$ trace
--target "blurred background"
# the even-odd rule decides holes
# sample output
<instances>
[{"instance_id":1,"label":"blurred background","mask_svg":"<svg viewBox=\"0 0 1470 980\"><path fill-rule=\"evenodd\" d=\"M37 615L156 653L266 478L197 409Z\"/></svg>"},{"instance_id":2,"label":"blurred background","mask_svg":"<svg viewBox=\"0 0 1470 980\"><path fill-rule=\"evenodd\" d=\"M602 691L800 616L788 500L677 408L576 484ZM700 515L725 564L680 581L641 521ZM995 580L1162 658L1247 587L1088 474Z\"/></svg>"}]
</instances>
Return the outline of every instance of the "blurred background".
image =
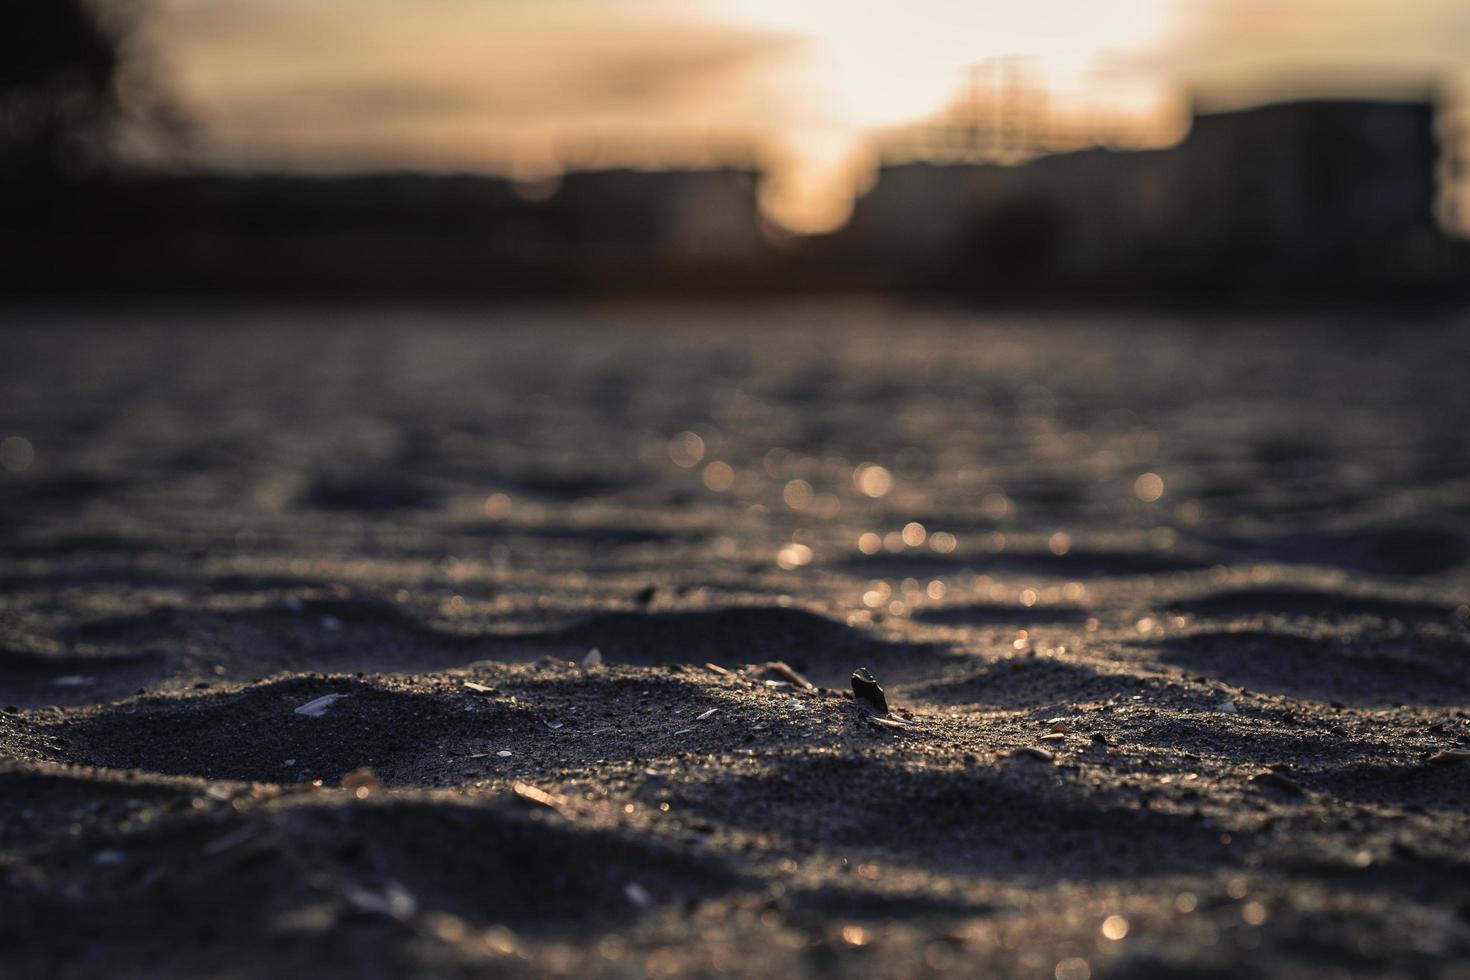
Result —
<instances>
[{"instance_id":1,"label":"blurred background","mask_svg":"<svg viewBox=\"0 0 1470 980\"><path fill-rule=\"evenodd\" d=\"M412 4L396 0L19 0L0 42L0 288L12 296L221 295L476 297L625 293L723 296L818 291L906 291L1026 300L1266 301L1376 296L1437 300L1462 296L1469 268L1470 10L1461 0L1040 0L1026 4L877 0L862 5L721 0L439 0Z\"/></svg>"}]
</instances>

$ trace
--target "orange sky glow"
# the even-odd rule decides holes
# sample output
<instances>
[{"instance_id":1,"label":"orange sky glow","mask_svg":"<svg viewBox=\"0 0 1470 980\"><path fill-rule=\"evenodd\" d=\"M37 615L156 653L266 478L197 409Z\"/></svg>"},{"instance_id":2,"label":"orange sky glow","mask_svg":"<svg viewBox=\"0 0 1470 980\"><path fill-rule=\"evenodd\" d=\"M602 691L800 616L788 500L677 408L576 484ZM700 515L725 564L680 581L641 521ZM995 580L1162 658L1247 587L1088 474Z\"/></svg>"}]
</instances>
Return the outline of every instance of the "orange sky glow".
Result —
<instances>
[{"instance_id":1,"label":"orange sky glow","mask_svg":"<svg viewBox=\"0 0 1470 980\"><path fill-rule=\"evenodd\" d=\"M1432 78L1463 85L1470 65L1470 5L1461 0L1032 0L1024 4L942 0L476 0L159 0L148 24L167 80L197 125L196 155L207 165L241 169L352 171L408 168L502 173L537 179L569 165L756 164L766 173L762 202L769 218L796 231L814 231L839 225L874 164L875 137L941 112L973 77L974 66L1008 57L1044 94L1048 114L1105 142L1166 142L1182 134L1189 87L1250 98L1423 84Z\"/></svg>"}]
</instances>

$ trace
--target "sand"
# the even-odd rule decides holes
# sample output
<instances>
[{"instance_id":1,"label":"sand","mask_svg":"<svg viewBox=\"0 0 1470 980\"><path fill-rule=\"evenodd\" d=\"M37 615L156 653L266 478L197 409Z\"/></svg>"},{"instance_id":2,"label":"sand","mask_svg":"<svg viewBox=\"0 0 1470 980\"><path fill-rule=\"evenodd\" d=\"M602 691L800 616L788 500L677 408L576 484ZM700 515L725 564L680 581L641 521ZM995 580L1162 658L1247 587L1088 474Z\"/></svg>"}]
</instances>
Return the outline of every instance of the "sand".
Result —
<instances>
[{"instance_id":1,"label":"sand","mask_svg":"<svg viewBox=\"0 0 1470 980\"><path fill-rule=\"evenodd\" d=\"M0 352L0 759L0 973L6 976L799 975L844 976L1470 976L1470 322L1463 318L1002 316L883 305L830 303L714 309L546 308L468 312L331 310L8 312ZM883 685L890 716L850 694L858 666Z\"/></svg>"}]
</instances>

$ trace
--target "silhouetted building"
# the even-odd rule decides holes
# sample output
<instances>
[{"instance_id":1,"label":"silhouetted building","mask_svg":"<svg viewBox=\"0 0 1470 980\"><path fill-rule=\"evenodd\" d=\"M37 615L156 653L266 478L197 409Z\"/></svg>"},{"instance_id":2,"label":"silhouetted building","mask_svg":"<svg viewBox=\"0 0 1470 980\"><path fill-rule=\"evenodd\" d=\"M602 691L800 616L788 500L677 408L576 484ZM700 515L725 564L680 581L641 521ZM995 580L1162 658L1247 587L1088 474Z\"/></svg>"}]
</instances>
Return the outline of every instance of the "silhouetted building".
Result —
<instances>
[{"instance_id":1,"label":"silhouetted building","mask_svg":"<svg viewBox=\"0 0 1470 980\"><path fill-rule=\"evenodd\" d=\"M884 168L872 191L858 203L852 223L833 240L834 251L879 276L935 286L1135 288L1141 286L1235 288L1371 282L1410 283L1442 276L1451 250L1435 220L1436 170L1435 109L1429 102L1302 101L1236 111L1196 114L1188 138L1174 148L1139 151L1088 150L1042 157L1020 165L912 163Z\"/></svg>"},{"instance_id":2,"label":"silhouetted building","mask_svg":"<svg viewBox=\"0 0 1470 980\"><path fill-rule=\"evenodd\" d=\"M249 177L104 175L85 180L0 183L0 289L79 296L91 291L370 294L399 293L409 297L618 291L719 292L825 288L972 290L979 293L1157 296L1173 291L1269 297L1304 288L1326 292L1453 285L1470 281L1464 243L1448 240L1435 222L1437 148L1434 107L1427 103L1316 101L1197 115L1188 137L1175 148L1141 151L1086 150L1038 157L1024 164L907 164L885 167L843 232L775 244L762 235L755 174L744 170L590 170L535 184L478 176Z\"/></svg>"},{"instance_id":3,"label":"silhouetted building","mask_svg":"<svg viewBox=\"0 0 1470 980\"><path fill-rule=\"evenodd\" d=\"M766 257L753 174L730 170L685 171L609 170L571 174L547 187L528 188L505 179L474 176L387 175L352 177L148 177L78 182L36 220L8 220L0 237L1 280L20 288L224 289L439 294L593 289L696 288L746 284ZM20 216L25 195L0 196L0 218Z\"/></svg>"}]
</instances>

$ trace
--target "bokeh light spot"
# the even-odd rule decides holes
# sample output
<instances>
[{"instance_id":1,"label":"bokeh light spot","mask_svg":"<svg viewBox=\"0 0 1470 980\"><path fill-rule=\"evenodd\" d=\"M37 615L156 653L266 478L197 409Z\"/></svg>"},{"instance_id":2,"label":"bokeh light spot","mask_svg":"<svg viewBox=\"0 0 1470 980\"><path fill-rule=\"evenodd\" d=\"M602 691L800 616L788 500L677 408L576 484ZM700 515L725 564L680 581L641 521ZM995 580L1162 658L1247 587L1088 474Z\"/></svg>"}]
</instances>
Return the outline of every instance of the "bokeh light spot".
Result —
<instances>
[{"instance_id":1,"label":"bokeh light spot","mask_svg":"<svg viewBox=\"0 0 1470 980\"><path fill-rule=\"evenodd\" d=\"M34 461L34 449L31 442L23 436L11 435L0 441L0 466L9 472L18 473L26 471Z\"/></svg>"},{"instance_id":2,"label":"bokeh light spot","mask_svg":"<svg viewBox=\"0 0 1470 980\"><path fill-rule=\"evenodd\" d=\"M893 484L892 474L884 467L873 463L863 463L854 469L853 481L855 488L864 495L874 498L880 498L891 492Z\"/></svg>"},{"instance_id":3,"label":"bokeh light spot","mask_svg":"<svg viewBox=\"0 0 1470 980\"><path fill-rule=\"evenodd\" d=\"M783 489L782 497L787 506L794 510L802 510L811 505L814 497L813 489L810 483L801 479L795 479L788 482Z\"/></svg>"},{"instance_id":4,"label":"bokeh light spot","mask_svg":"<svg viewBox=\"0 0 1470 980\"><path fill-rule=\"evenodd\" d=\"M704 440L696 433L687 430L677 434L669 441L668 452L673 464L683 468L693 468L702 460L705 452Z\"/></svg>"},{"instance_id":5,"label":"bokeh light spot","mask_svg":"<svg viewBox=\"0 0 1470 980\"><path fill-rule=\"evenodd\" d=\"M925 526L918 522L910 522L903 527L902 536L904 544L910 547L917 547L923 544L927 536Z\"/></svg>"},{"instance_id":6,"label":"bokeh light spot","mask_svg":"<svg viewBox=\"0 0 1470 980\"><path fill-rule=\"evenodd\" d=\"M811 548L803 544L795 543L788 543L780 548L777 555L777 563L782 569L793 570L810 564L813 559L813 553Z\"/></svg>"},{"instance_id":7,"label":"bokeh light spot","mask_svg":"<svg viewBox=\"0 0 1470 980\"><path fill-rule=\"evenodd\" d=\"M733 467L722 461L717 460L707 464L703 471L703 481L710 490L717 492L727 492L734 486L735 474Z\"/></svg>"},{"instance_id":8,"label":"bokeh light spot","mask_svg":"<svg viewBox=\"0 0 1470 980\"><path fill-rule=\"evenodd\" d=\"M956 536L949 532L939 531L929 536L929 545L932 551L938 554L951 554L956 550L958 543Z\"/></svg>"}]
</instances>

